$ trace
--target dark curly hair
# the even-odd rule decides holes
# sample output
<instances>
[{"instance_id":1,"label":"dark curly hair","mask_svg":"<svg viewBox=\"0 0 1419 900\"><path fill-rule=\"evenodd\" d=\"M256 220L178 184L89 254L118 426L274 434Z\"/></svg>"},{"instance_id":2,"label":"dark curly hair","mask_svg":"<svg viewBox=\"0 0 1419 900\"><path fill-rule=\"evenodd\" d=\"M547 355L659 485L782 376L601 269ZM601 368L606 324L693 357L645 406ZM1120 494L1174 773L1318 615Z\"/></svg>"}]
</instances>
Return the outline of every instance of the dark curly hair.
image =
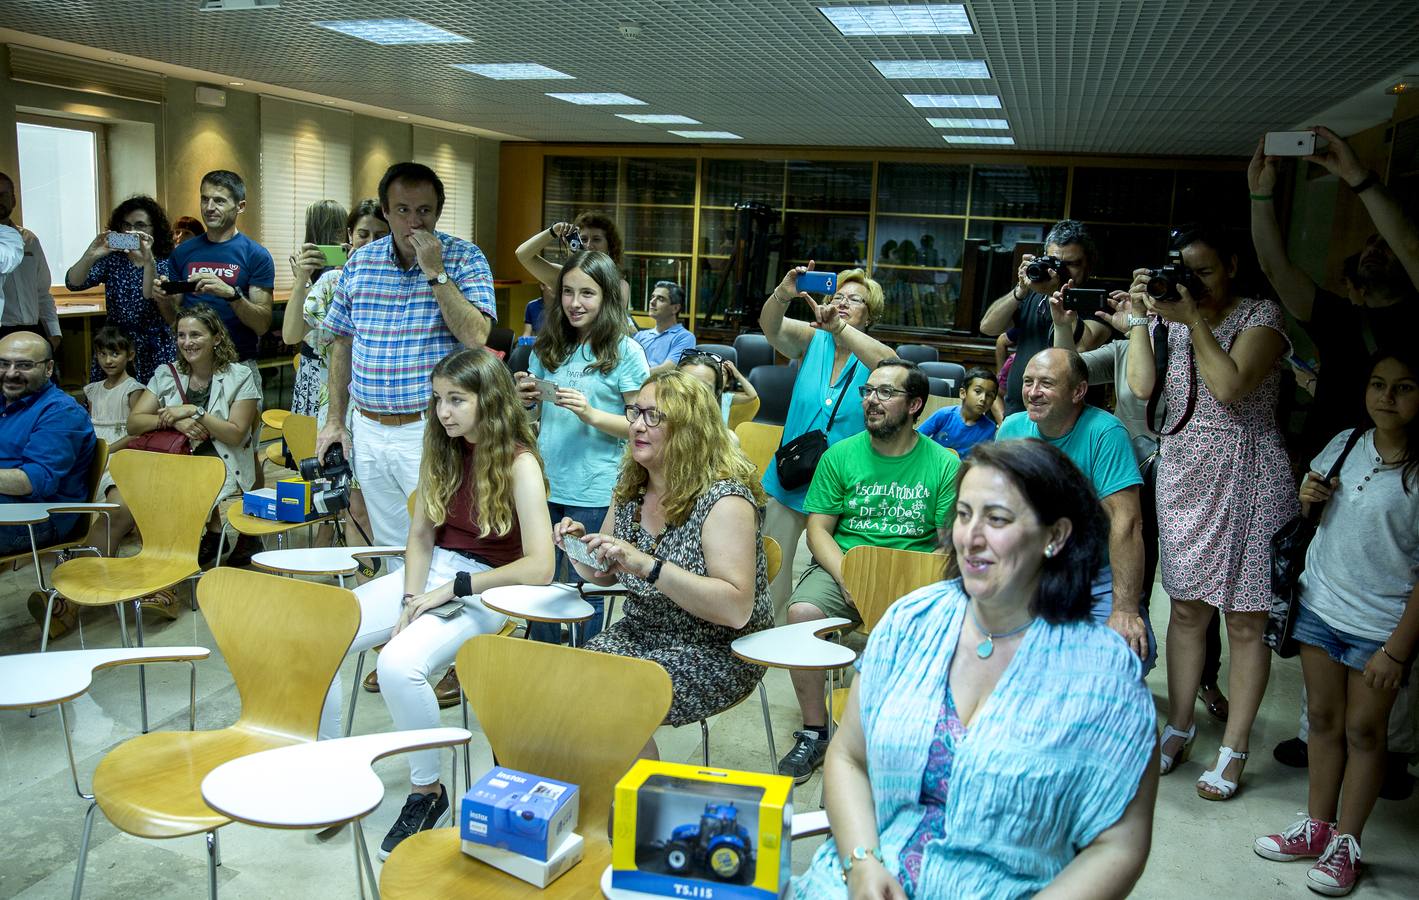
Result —
<instances>
[{"instance_id":1,"label":"dark curly hair","mask_svg":"<svg viewBox=\"0 0 1419 900\"><path fill-rule=\"evenodd\" d=\"M164 210L152 197L145 195L135 195L123 201L113 210L108 221L108 231L122 232L127 229L126 216L136 210L143 210L149 215L153 229L153 240L152 253L157 258L167 258L172 252L174 247L172 229Z\"/></svg>"}]
</instances>

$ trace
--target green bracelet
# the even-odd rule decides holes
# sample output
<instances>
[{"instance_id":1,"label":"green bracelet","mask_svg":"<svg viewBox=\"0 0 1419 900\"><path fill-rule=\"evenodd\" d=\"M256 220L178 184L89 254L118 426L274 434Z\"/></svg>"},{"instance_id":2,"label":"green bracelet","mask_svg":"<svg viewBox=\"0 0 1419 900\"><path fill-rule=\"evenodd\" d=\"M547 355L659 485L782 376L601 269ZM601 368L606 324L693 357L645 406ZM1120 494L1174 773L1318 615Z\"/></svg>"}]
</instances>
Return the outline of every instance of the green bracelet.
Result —
<instances>
[{"instance_id":1,"label":"green bracelet","mask_svg":"<svg viewBox=\"0 0 1419 900\"><path fill-rule=\"evenodd\" d=\"M1252 193L1249 195L1251 200L1256 201L1271 201L1275 198L1270 194L1262 194Z\"/></svg>"}]
</instances>

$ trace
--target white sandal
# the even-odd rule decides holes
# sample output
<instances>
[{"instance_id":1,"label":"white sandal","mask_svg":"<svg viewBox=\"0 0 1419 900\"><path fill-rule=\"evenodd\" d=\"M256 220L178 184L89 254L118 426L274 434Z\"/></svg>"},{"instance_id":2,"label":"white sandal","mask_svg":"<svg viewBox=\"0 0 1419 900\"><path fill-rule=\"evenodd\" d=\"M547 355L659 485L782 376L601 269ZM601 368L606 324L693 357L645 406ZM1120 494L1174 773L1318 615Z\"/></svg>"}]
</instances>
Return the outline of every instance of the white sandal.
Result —
<instances>
[{"instance_id":1,"label":"white sandal","mask_svg":"<svg viewBox=\"0 0 1419 900\"><path fill-rule=\"evenodd\" d=\"M1217 765L1199 777L1197 784L1197 793L1204 799L1217 801L1230 799L1238 790L1238 783L1227 780L1221 775L1232 760L1248 760L1249 752L1237 752L1226 746L1219 747ZM1203 790L1204 785L1213 788L1216 793Z\"/></svg>"},{"instance_id":2,"label":"white sandal","mask_svg":"<svg viewBox=\"0 0 1419 900\"><path fill-rule=\"evenodd\" d=\"M1160 775L1165 775L1171 772L1175 767L1188 759L1193 741L1195 737L1196 727L1195 723L1185 732L1175 729L1170 724L1166 724L1159 742L1160 752ZM1184 739L1184 744L1174 758L1160 751L1172 737L1180 737Z\"/></svg>"}]
</instances>

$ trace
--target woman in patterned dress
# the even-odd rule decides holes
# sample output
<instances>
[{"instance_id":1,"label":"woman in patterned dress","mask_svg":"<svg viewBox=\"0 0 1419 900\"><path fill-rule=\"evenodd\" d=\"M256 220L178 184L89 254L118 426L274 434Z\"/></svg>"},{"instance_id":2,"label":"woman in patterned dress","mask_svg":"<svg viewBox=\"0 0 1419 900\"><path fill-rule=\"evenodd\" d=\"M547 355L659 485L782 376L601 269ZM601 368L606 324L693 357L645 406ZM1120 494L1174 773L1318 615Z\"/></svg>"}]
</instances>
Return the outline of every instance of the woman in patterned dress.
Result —
<instances>
[{"instance_id":1,"label":"woman in patterned dress","mask_svg":"<svg viewBox=\"0 0 1419 900\"><path fill-rule=\"evenodd\" d=\"M1250 731L1268 680L1270 655L1261 640L1270 604L1270 539L1299 509L1276 413L1281 377L1281 358L1290 350L1280 306L1268 299L1244 297L1235 292L1238 257L1225 233L1200 227L1179 233L1173 243L1197 287L1179 286L1173 299L1156 300L1148 293L1149 272L1137 271L1131 293L1133 310L1153 312L1162 325L1150 341L1150 327L1130 327L1129 384L1140 399L1162 390L1169 414L1163 423L1157 493L1163 587L1172 600L1167 640L1169 715L1160 750L1164 775L1186 758L1195 732L1193 709L1203 663L1206 627L1215 609L1225 614L1230 657L1229 692L1232 705L1215 766L1199 778L1196 791L1206 800L1227 800L1235 793L1248 752ZM1156 385L1153 340L1167 340L1167 366L1164 384Z\"/></svg>"},{"instance_id":2,"label":"woman in patterned dress","mask_svg":"<svg viewBox=\"0 0 1419 900\"><path fill-rule=\"evenodd\" d=\"M661 665L671 677L673 697L665 722L675 727L702 719L733 706L756 688L765 670L735 657L729 646L737 638L770 627L773 619L761 534L764 497L752 465L732 447L715 399L702 383L677 369L651 376L625 412L630 423L630 441L601 531L588 535L580 523L566 517L554 526L556 542L568 535L579 538L606 567L603 571L574 562L580 576L602 586L618 582L630 589L623 617L588 642L587 649L651 660ZM659 758L653 738L642 753L646 758Z\"/></svg>"}]
</instances>

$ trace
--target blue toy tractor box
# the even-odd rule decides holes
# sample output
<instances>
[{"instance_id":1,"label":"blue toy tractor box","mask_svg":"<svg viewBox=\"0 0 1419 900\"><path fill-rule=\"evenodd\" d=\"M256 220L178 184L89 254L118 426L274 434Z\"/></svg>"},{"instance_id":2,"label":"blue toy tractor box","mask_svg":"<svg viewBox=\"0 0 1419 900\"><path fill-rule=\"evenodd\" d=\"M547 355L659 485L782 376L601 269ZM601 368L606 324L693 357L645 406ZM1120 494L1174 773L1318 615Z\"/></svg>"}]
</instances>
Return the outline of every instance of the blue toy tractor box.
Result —
<instances>
[{"instance_id":1,"label":"blue toy tractor box","mask_svg":"<svg viewBox=\"0 0 1419 900\"><path fill-rule=\"evenodd\" d=\"M463 841L491 846L517 853L535 860L546 862L574 829L578 819L579 799L577 786L503 767L494 767L475 783L464 796L459 810L460 836Z\"/></svg>"}]
</instances>

